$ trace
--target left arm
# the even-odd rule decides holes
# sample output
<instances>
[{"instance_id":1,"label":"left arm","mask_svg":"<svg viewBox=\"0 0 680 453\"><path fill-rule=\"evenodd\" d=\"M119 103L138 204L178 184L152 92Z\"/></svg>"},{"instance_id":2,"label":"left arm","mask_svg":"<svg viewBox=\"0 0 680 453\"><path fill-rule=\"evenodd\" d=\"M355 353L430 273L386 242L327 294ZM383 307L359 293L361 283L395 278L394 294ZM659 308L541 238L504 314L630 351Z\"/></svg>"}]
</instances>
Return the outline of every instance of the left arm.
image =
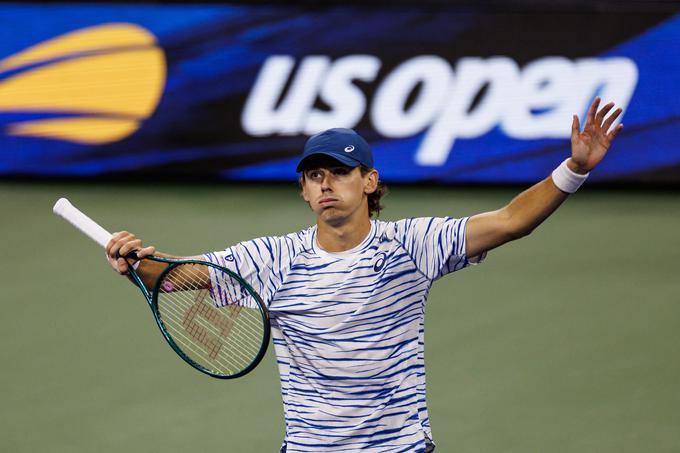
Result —
<instances>
[{"instance_id":1,"label":"left arm","mask_svg":"<svg viewBox=\"0 0 680 453\"><path fill-rule=\"evenodd\" d=\"M567 198L569 193L560 190L550 176L518 195L507 205L501 209L472 216L468 221L466 235L466 256L472 257L529 234L558 208ZM605 120L606 116L614 106L613 102L608 104L598 111L600 99L596 98L589 109L584 129L580 132L580 124L577 115L573 116L571 141L572 155L567 162L568 169L577 174L585 175L598 165L605 156L614 137L623 128L622 123L609 131L613 123L622 111L619 107Z\"/></svg>"}]
</instances>

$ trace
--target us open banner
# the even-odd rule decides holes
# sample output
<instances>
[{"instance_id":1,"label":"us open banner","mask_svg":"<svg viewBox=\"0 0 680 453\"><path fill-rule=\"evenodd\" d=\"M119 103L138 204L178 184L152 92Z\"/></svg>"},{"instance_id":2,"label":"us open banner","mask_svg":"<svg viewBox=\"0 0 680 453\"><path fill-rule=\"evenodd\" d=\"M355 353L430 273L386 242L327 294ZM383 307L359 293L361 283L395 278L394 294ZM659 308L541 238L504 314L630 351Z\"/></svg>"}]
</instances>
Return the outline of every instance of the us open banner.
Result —
<instances>
[{"instance_id":1,"label":"us open banner","mask_svg":"<svg viewBox=\"0 0 680 453\"><path fill-rule=\"evenodd\" d=\"M583 115L596 94L623 107L625 129L617 138L612 152L591 179L595 181L635 181L680 182L680 14L518 14L466 11L340 7L306 9L301 7L152 5L53 5L0 4L0 175L83 177L152 174L163 176L185 175L236 180L292 180L299 151L309 135L331 127L352 127L365 136L375 151L376 165L385 181L456 183L529 183L545 177L568 154L571 114Z\"/></svg>"}]
</instances>

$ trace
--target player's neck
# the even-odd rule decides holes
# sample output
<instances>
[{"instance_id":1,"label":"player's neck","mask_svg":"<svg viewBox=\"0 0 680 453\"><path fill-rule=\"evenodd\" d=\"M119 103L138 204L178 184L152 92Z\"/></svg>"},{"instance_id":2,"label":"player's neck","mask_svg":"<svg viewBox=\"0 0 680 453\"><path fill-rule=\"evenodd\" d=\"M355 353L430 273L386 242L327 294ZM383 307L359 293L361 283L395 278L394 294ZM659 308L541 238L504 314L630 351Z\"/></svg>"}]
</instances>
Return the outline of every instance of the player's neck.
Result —
<instances>
[{"instance_id":1,"label":"player's neck","mask_svg":"<svg viewBox=\"0 0 680 453\"><path fill-rule=\"evenodd\" d=\"M334 225L319 221L317 223L317 240L318 244L324 251L334 253L350 250L360 244L366 238L370 231L371 227L370 219L367 215L363 215L342 224Z\"/></svg>"}]
</instances>

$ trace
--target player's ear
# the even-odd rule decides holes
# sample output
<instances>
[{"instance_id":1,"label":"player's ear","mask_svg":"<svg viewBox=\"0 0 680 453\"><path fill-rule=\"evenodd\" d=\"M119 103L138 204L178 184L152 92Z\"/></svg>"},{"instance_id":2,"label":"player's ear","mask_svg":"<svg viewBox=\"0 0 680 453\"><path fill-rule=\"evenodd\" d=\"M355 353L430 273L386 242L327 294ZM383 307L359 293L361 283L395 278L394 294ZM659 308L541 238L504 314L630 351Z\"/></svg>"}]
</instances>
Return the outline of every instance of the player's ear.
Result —
<instances>
[{"instance_id":1,"label":"player's ear","mask_svg":"<svg viewBox=\"0 0 680 453\"><path fill-rule=\"evenodd\" d=\"M364 193L370 194L376 191L378 186L379 176L378 171L374 169L370 169L364 176Z\"/></svg>"}]
</instances>

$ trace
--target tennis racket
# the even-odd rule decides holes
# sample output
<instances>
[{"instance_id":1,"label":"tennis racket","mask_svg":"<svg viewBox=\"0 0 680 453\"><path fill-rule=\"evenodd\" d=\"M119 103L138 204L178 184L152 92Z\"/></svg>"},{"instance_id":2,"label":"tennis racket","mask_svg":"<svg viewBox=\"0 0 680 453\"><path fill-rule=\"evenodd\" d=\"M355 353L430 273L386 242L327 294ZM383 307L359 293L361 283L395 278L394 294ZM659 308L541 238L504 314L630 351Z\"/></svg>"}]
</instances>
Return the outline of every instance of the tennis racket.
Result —
<instances>
[{"instance_id":1,"label":"tennis racket","mask_svg":"<svg viewBox=\"0 0 680 453\"><path fill-rule=\"evenodd\" d=\"M266 308L261 298L252 287L237 274L226 268L210 262L192 259L171 259L155 256L149 256L142 259L168 264L152 286L147 288L133 266L129 266L129 277L140 289L150 307L157 325L168 344L183 360L196 369L215 378L228 379L242 376L254 369L264 356L269 342L270 324ZM83 233L103 247L110 241L111 234L75 207L66 198L60 198L54 206L53 212L66 220ZM127 258L137 258L135 254Z\"/></svg>"}]
</instances>

